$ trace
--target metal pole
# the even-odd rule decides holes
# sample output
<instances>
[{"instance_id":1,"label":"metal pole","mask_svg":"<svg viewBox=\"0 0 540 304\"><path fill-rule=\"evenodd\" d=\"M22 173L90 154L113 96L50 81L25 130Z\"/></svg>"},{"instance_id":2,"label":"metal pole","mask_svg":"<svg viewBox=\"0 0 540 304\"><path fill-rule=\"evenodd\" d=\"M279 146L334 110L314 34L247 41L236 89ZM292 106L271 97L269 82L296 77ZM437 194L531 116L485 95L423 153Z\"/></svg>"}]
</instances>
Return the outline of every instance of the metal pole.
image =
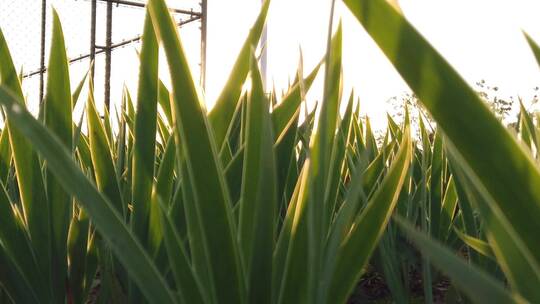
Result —
<instances>
[{"instance_id":1,"label":"metal pole","mask_svg":"<svg viewBox=\"0 0 540 304\"><path fill-rule=\"evenodd\" d=\"M262 52L260 60L261 66L261 73L263 85L264 90L266 91L267 87L267 67L268 55L267 34L267 30L268 18L267 16L267 21L264 27L262 35L260 44L262 49ZM260 0L262 1L260 2L264 4L264 0Z\"/></svg>"},{"instance_id":2,"label":"metal pole","mask_svg":"<svg viewBox=\"0 0 540 304\"><path fill-rule=\"evenodd\" d=\"M140 2L121 0L113 0L115 4L124 6L131 7L145 8L147 4ZM169 11L173 13L183 14L192 16L199 16L202 14L201 13L190 10L180 9L168 7ZM110 0L99 0L99 1L103 2L107 2Z\"/></svg>"},{"instance_id":3,"label":"metal pole","mask_svg":"<svg viewBox=\"0 0 540 304\"><path fill-rule=\"evenodd\" d=\"M96 46L96 18L97 4L97 0L92 0L91 5L91 17L90 50L90 61L91 67L90 71L92 83L93 83L94 79L95 64Z\"/></svg>"},{"instance_id":4,"label":"metal pole","mask_svg":"<svg viewBox=\"0 0 540 304\"><path fill-rule=\"evenodd\" d=\"M202 0L201 5L201 50L200 61L201 59L200 68L200 84L204 90L206 87L206 67L207 45L207 0Z\"/></svg>"},{"instance_id":5,"label":"metal pole","mask_svg":"<svg viewBox=\"0 0 540 304\"><path fill-rule=\"evenodd\" d=\"M112 40L112 17L113 19L112 10L113 6L112 0L108 0L107 5L106 35L105 58L105 84L104 101L105 107L108 111L110 108L110 93L111 85L110 87L111 73L111 62Z\"/></svg>"},{"instance_id":6,"label":"metal pole","mask_svg":"<svg viewBox=\"0 0 540 304\"><path fill-rule=\"evenodd\" d=\"M40 80L39 98L40 105L43 101L44 97L44 84L45 62L45 57L46 29L46 13L47 5L46 0L42 0L41 23L41 42L40 59Z\"/></svg>"}]
</instances>

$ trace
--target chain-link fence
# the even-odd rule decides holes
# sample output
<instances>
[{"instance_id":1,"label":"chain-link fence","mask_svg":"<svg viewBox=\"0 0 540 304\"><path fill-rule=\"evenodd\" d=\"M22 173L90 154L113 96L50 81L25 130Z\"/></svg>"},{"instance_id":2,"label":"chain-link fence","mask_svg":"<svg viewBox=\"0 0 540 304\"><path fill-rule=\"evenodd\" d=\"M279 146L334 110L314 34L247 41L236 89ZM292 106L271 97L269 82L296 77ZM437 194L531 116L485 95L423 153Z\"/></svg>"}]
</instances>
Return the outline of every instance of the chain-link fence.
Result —
<instances>
[{"instance_id":1,"label":"chain-link fence","mask_svg":"<svg viewBox=\"0 0 540 304\"><path fill-rule=\"evenodd\" d=\"M120 100L124 85L136 82L138 71L137 50L139 46L145 15L145 1L103 0L0 0L0 26L7 41L16 67L21 69L23 77L23 87L27 96L27 102L30 110L34 112L38 109L46 81L46 69L51 37L52 13L53 7L58 13L62 22L70 68L71 82L74 87L89 70L91 60L94 59L94 79L96 99L100 104L109 102L116 103ZM185 49L191 62L194 77L204 82L205 40L206 15L205 10L206 0L169 0L167 3L175 20L180 27Z\"/></svg>"}]
</instances>

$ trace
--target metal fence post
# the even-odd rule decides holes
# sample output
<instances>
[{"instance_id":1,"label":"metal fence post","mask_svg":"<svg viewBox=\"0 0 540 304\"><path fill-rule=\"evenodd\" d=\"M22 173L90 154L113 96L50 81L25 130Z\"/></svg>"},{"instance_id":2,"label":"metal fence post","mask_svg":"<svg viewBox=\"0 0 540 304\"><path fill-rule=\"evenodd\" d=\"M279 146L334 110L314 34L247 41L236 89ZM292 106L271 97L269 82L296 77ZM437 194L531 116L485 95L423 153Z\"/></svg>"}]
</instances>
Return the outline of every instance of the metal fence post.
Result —
<instances>
[{"instance_id":1,"label":"metal fence post","mask_svg":"<svg viewBox=\"0 0 540 304\"><path fill-rule=\"evenodd\" d=\"M201 60L200 67L200 84L205 91L206 88L206 66L207 46L207 42L206 44L207 38L207 0L202 0L201 5L201 51L200 60Z\"/></svg>"},{"instance_id":2,"label":"metal fence post","mask_svg":"<svg viewBox=\"0 0 540 304\"><path fill-rule=\"evenodd\" d=\"M107 1L106 31L106 35L105 58L105 81L104 104L108 112L110 109L110 97L111 83L110 85L111 77L111 66L112 44L112 27L113 11L112 13L113 5L112 0Z\"/></svg>"},{"instance_id":3,"label":"metal fence post","mask_svg":"<svg viewBox=\"0 0 540 304\"><path fill-rule=\"evenodd\" d=\"M46 0L42 0L41 21L41 25L40 58L40 78L39 101L40 105L43 101L44 97L44 83L45 63L45 51L46 45L45 47L46 39L46 18L47 2Z\"/></svg>"},{"instance_id":4,"label":"metal fence post","mask_svg":"<svg viewBox=\"0 0 540 304\"><path fill-rule=\"evenodd\" d=\"M262 49L262 52L260 60L261 68L261 74L263 83L263 87L265 91L267 88L267 73L268 51L268 47L267 42L268 44L267 35L267 30L268 18L267 16L267 20L263 30L260 45ZM264 6L264 0L261 0L261 2Z\"/></svg>"},{"instance_id":5,"label":"metal fence post","mask_svg":"<svg viewBox=\"0 0 540 304\"><path fill-rule=\"evenodd\" d=\"M92 0L91 3L91 18L90 39L90 76L93 84L94 78L95 66L96 44L96 24L97 0Z\"/></svg>"}]
</instances>

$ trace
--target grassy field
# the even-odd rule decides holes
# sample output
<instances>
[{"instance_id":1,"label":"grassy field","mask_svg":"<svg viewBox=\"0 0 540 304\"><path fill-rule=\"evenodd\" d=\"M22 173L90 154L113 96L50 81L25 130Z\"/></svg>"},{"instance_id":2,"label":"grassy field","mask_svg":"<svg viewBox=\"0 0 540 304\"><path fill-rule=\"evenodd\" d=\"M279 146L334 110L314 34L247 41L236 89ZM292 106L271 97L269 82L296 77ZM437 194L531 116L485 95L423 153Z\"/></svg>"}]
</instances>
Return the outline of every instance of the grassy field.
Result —
<instances>
[{"instance_id":1,"label":"grassy field","mask_svg":"<svg viewBox=\"0 0 540 304\"><path fill-rule=\"evenodd\" d=\"M367 117L361 116L356 98L342 93L342 33L340 24L330 40L325 58L305 76L300 71L285 96L264 92L254 49L259 43L270 1L266 1L246 40L224 88L211 111L206 112L191 74L178 33L163 0L149 0L140 53L140 73L137 93L125 91L119 113L102 113L95 107L91 77L86 77L72 89L60 20L55 13L45 98L36 118L26 110L21 81L0 30L0 103L6 119L0 137L0 303L361 303L368 301L404 303L432 302L515 303L540 303L540 172L538 164L540 143L539 117L521 108L520 121L510 129L503 125L477 93L405 19L396 5L382 0L343 0L413 91L428 116L419 119L419 136L412 136L408 108L399 124L390 117L383 139L377 142ZM305 97L317 74L324 73L324 96L312 112L303 114ZM172 85L168 89L158 78L158 60L167 60ZM85 103L83 117L71 117L76 103ZM536 58L540 60L540 47L526 36ZM160 45L165 50L165 58L158 58ZM90 90L87 97L80 93L85 86ZM251 90L242 90L249 81ZM345 102L346 112L338 111Z\"/></svg>"}]
</instances>

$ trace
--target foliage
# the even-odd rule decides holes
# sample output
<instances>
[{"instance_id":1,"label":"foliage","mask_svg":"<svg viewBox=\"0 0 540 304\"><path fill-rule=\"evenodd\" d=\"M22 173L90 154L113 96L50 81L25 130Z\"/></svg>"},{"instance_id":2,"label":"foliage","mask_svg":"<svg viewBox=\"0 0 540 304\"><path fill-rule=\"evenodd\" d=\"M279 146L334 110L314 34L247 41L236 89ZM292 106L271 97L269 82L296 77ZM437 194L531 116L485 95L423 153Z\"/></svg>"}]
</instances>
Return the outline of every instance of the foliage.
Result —
<instances>
[{"instance_id":1,"label":"foliage","mask_svg":"<svg viewBox=\"0 0 540 304\"><path fill-rule=\"evenodd\" d=\"M412 89L436 126L419 119L419 137L411 137L411 117L407 109L400 125L390 117L384 139L378 145L368 120L362 120L352 95L343 114L339 112L342 95L342 29L340 24L329 42L325 64L324 98L318 107L299 122L300 108L320 66L316 66L305 78L300 74L283 97L265 95L254 49L260 37L270 2L266 1L243 47L215 108L208 114L202 105L174 23L163 0L150 0L143 32L139 86L134 102L126 90L120 113L115 118L106 111L101 119L94 102L91 78L84 119L73 123L72 112L85 78L72 95L68 82L69 74L60 22L55 13L46 99L37 119L25 109L23 92L4 38L0 31L0 103L8 119L0 135L0 300L17 303L125 303L346 303L368 265L382 273L396 303L407 303L410 298L409 270L416 267L422 274L425 302L432 302L433 284L445 274L460 291L460 296L474 302L539 302L540 244L534 232L539 230L540 203L538 157L538 121L522 107L516 137L506 129L481 99L405 19L395 4L370 0L344 1ZM158 80L159 45L164 49L172 82L170 91ZM540 55L539 47L529 38L530 47ZM252 82L250 91L242 91L246 81Z\"/></svg>"}]
</instances>

